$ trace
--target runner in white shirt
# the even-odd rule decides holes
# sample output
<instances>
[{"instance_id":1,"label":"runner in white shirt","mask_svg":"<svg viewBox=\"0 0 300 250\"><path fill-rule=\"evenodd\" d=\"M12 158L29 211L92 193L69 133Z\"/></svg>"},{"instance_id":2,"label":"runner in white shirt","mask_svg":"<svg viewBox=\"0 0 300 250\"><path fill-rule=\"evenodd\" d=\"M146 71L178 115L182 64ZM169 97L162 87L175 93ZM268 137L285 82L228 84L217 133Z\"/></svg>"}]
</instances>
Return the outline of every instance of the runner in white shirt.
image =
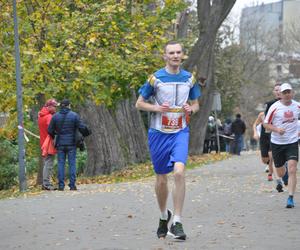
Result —
<instances>
[{"instance_id":1,"label":"runner in white shirt","mask_svg":"<svg viewBox=\"0 0 300 250\"><path fill-rule=\"evenodd\" d=\"M286 171L286 169L284 165L287 160L288 164L288 170L289 174L288 185L289 196L287 202L286 208L294 208L294 203L293 198L296 188L297 179L296 174L298 158L298 118L300 111L300 103L293 100L293 93L291 85L287 83L283 83L280 87L281 95L281 99L273 104L270 108L264 120L264 127L272 132L271 135L271 143L272 153L278 176L283 177Z\"/></svg>"}]
</instances>

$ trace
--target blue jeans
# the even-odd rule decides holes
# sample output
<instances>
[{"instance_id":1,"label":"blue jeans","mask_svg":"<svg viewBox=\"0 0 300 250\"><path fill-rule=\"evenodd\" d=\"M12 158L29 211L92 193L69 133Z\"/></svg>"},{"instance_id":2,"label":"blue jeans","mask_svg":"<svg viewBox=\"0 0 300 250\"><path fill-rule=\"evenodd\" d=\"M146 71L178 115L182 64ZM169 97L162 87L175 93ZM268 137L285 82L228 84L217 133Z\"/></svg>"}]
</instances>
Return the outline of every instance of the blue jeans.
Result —
<instances>
[{"instance_id":1,"label":"blue jeans","mask_svg":"<svg viewBox=\"0 0 300 250\"><path fill-rule=\"evenodd\" d=\"M76 177L76 147L75 145L73 146L59 146L57 150L58 164L58 174L59 188L64 188L65 184L64 182L65 176L65 169L66 157L68 158L69 172L69 186L70 188L75 187Z\"/></svg>"},{"instance_id":2,"label":"blue jeans","mask_svg":"<svg viewBox=\"0 0 300 250\"><path fill-rule=\"evenodd\" d=\"M230 153L230 144L231 143L227 142L225 144L225 151L228 153Z\"/></svg>"},{"instance_id":3,"label":"blue jeans","mask_svg":"<svg viewBox=\"0 0 300 250\"><path fill-rule=\"evenodd\" d=\"M243 135L235 135L234 140L234 154L240 155L241 152L243 148Z\"/></svg>"}]
</instances>

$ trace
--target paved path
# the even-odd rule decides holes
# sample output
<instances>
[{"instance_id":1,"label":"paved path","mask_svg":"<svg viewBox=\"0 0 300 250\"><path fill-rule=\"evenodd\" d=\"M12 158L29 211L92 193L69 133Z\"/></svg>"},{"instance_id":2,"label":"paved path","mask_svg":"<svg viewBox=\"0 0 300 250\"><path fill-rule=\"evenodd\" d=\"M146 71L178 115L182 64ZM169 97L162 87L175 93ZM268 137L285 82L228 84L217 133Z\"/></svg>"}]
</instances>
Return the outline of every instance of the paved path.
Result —
<instances>
[{"instance_id":1,"label":"paved path","mask_svg":"<svg viewBox=\"0 0 300 250\"><path fill-rule=\"evenodd\" d=\"M264 167L258 160L258 153L245 153L240 157L236 156L224 161L211 164L187 172L187 191L183 222L188 237L185 242L177 242L170 238L161 241L156 238L156 231L159 215L154 194L153 178L133 183L125 183L109 185L81 185L78 192L64 191L45 192L39 196L24 198L0 200L0 249L44 250L51 249L78 250L115 249L222 249L279 249L300 249L300 197L298 188L295 196L296 204L295 209L285 209L287 192L277 193L274 182L267 182ZM171 196L168 203L171 204Z\"/></svg>"}]
</instances>

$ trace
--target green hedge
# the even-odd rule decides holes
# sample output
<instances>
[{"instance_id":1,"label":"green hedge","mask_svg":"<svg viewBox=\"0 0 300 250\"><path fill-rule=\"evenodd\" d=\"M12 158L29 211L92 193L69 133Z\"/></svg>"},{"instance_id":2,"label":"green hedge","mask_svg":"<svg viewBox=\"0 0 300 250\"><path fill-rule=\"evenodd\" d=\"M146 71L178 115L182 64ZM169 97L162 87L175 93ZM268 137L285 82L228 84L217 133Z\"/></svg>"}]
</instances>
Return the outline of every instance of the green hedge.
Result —
<instances>
[{"instance_id":1,"label":"green hedge","mask_svg":"<svg viewBox=\"0 0 300 250\"><path fill-rule=\"evenodd\" d=\"M8 140L4 138L0 137L0 190L4 189L8 189L14 185L17 184L18 168L18 150L17 145Z\"/></svg>"}]
</instances>

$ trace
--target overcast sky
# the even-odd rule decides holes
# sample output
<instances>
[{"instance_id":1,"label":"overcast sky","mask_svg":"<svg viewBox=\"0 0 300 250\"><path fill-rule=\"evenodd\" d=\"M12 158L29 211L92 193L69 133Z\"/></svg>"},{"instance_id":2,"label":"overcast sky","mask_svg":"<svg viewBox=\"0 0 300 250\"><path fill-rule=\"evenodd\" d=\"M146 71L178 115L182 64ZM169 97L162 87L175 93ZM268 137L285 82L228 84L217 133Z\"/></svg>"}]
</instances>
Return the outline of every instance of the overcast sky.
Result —
<instances>
[{"instance_id":1,"label":"overcast sky","mask_svg":"<svg viewBox=\"0 0 300 250\"><path fill-rule=\"evenodd\" d=\"M241 11L244 7L248 7L262 4L263 3L267 4L266 3L278 2L281 0L237 0L230 14L231 15L235 15L233 16L239 17L241 15Z\"/></svg>"}]
</instances>

